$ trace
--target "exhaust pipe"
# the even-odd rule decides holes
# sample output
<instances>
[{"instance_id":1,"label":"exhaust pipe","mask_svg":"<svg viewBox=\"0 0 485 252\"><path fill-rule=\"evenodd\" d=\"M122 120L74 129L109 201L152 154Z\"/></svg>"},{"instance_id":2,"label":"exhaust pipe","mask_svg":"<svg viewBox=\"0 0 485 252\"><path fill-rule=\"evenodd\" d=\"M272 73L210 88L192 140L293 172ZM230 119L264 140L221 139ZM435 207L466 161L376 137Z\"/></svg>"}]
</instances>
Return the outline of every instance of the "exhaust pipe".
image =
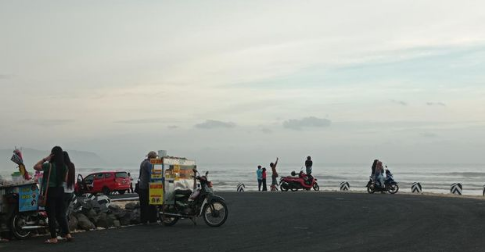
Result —
<instances>
[{"instance_id":1,"label":"exhaust pipe","mask_svg":"<svg viewBox=\"0 0 485 252\"><path fill-rule=\"evenodd\" d=\"M161 216L162 215L170 216L175 217L188 218L192 217L188 215L176 214L172 213L168 213L160 212Z\"/></svg>"},{"instance_id":2,"label":"exhaust pipe","mask_svg":"<svg viewBox=\"0 0 485 252\"><path fill-rule=\"evenodd\" d=\"M23 230L33 230L38 229L47 228L47 226L24 226L20 228Z\"/></svg>"}]
</instances>

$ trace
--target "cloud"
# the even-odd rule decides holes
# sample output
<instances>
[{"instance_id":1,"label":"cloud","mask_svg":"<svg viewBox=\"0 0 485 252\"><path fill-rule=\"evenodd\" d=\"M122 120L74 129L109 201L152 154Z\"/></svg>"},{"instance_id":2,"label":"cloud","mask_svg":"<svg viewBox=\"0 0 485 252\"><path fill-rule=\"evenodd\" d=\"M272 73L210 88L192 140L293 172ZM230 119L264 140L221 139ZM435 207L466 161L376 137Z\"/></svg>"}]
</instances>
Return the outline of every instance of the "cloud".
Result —
<instances>
[{"instance_id":1,"label":"cloud","mask_svg":"<svg viewBox=\"0 0 485 252\"><path fill-rule=\"evenodd\" d=\"M434 138L438 137L438 135L434 133L427 132L419 134L423 137L430 138Z\"/></svg>"},{"instance_id":2,"label":"cloud","mask_svg":"<svg viewBox=\"0 0 485 252\"><path fill-rule=\"evenodd\" d=\"M269 134L273 132L271 129L267 128L262 128L261 131L266 134Z\"/></svg>"},{"instance_id":3,"label":"cloud","mask_svg":"<svg viewBox=\"0 0 485 252\"><path fill-rule=\"evenodd\" d=\"M333 123L329 120L315 117L311 116L313 117L308 117L300 119L291 119L283 122L283 127L289 129L299 130L303 128L310 128L308 127L319 128L328 127Z\"/></svg>"},{"instance_id":4,"label":"cloud","mask_svg":"<svg viewBox=\"0 0 485 252\"><path fill-rule=\"evenodd\" d=\"M180 127L178 126L174 125L170 125L166 128L171 129L177 129Z\"/></svg>"},{"instance_id":5,"label":"cloud","mask_svg":"<svg viewBox=\"0 0 485 252\"><path fill-rule=\"evenodd\" d=\"M392 103L404 106L407 106L408 104L408 103L403 101L397 100L391 100Z\"/></svg>"},{"instance_id":6,"label":"cloud","mask_svg":"<svg viewBox=\"0 0 485 252\"><path fill-rule=\"evenodd\" d=\"M233 128L236 126L235 123L230 122L226 122L214 120L206 120L205 122L198 124L197 124L193 127L200 129L210 129L223 128L230 129L228 128Z\"/></svg>"},{"instance_id":7,"label":"cloud","mask_svg":"<svg viewBox=\"0 0 485 252\"><path fill-rule=\"evenodd\" d=\"M125 120L115 121L115 123L128 124L139 124L156 123L162 123L163 121L162 119L158 118L151 118L147 119L139 119Z\"/></svg>"},{"instance_id":8,"label":"cloud","mask_svg":"<svg viewBox=\"0 0 485 252\"><path fill-rule=\"evenodd\" d=\"M35 124L41 126L46 126L46 127L63 125L76 122L74 121L76 120L62 119L44 120L29 119L25 119L23 120L19 120L19 123Z\"/></svg>"},{"instance_id":9,"label":"cloud","mask_svg":"<svg viewBox=\"0 0 485 252\"><path fill-rule=\"evenodd\" d=\"M446 104L442 102L427 102L426 104L429 106L446 106Z\"/></svg>"},{"instance_id":10,"label":"cloud","mask_svg":"<svg viewBox=\"0 0 485 252\"><path fill-rule=\"evenodd\" d=\"M9 74L0 74L0 79L8 79L13 77L13 75Z\"/></svg>"}]
</instances>

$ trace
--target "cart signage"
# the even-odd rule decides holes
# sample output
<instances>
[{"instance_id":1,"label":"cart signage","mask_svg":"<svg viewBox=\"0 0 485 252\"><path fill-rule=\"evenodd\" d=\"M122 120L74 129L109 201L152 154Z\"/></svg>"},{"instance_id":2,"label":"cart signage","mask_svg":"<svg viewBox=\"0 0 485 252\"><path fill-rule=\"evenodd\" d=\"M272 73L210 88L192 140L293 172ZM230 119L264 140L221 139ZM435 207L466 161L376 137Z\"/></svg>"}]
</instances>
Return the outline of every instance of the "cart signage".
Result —
<instances>
[{"instance_id":1,"label":"cart signage","mask_svg":"<svg viewBox=\"0 0 485 252\"><path fill-rule=\"evenodd\" d=\"M31 185L27 185L19 187L19 212L31 211L35 211L39 208L38 207L37 201L38 203L39 190L36 184L29 184Z\"/></svg>"},{"instance_id":2,"label":"cart signage","mask_svg":"<svg viewBox=\"0 0 485 252\"><path fill-rule=\"evenodd\" d=\"M149 201L150 205L162 205L163 203L163 183L161 182L156 182L154 183L150 183L149 186Z\"/></svg>"}]
</instances>

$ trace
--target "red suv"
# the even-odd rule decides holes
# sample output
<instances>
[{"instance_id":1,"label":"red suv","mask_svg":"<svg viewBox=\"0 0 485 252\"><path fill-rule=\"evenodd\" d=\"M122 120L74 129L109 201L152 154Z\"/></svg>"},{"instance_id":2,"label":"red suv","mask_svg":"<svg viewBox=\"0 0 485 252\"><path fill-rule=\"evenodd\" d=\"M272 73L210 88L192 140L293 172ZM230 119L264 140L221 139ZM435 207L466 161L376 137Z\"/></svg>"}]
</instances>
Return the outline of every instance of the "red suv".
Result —
<instances>
[{"instance_id":1,"label":"red suv","mask_svg":"<svg viewBox=\"0 0 485 252\"><path fill-rule=\"evenodd\" d=\"M127 172L117 171L110 171L106 172L98 172L90 174L84 178L79 173L75 189L75 194L80 195L86 193L93 193L93 194L102 192L103 194L108 195L112 192L118 192L119 194L123 194L130 189L130 178Z\"/></svg>"}]
</instances>

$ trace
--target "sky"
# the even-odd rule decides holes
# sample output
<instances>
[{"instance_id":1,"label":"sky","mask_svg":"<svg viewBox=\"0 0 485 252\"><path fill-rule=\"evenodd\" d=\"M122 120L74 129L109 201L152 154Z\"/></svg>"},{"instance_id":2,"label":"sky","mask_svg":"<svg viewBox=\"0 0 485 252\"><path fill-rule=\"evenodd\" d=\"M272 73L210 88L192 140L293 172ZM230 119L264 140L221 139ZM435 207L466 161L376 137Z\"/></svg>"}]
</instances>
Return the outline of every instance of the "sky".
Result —
<instances>
[{"instance_id":1,"label":"sky","mask_svg":"<svg viewBox=\"0 0 485 252\"><path fill-rule=\"evenodd\" d=\"M113 164L138 164L150 150L167 150L168 154L187 157L203 163L257 163L280 158L280 162L303 163L307 155L311 155L316 163L370 163L376 158L392 163L483 164L485 142L485 2L473 0L462 1L434 0L408 1L401 0L287 1L237 1L132 1L116 0L94 1L45 1L1 0L0 5L0 148L26 147L49 151L55 144L71 150L91 151Z\"/></svg>"}]
</instances>

